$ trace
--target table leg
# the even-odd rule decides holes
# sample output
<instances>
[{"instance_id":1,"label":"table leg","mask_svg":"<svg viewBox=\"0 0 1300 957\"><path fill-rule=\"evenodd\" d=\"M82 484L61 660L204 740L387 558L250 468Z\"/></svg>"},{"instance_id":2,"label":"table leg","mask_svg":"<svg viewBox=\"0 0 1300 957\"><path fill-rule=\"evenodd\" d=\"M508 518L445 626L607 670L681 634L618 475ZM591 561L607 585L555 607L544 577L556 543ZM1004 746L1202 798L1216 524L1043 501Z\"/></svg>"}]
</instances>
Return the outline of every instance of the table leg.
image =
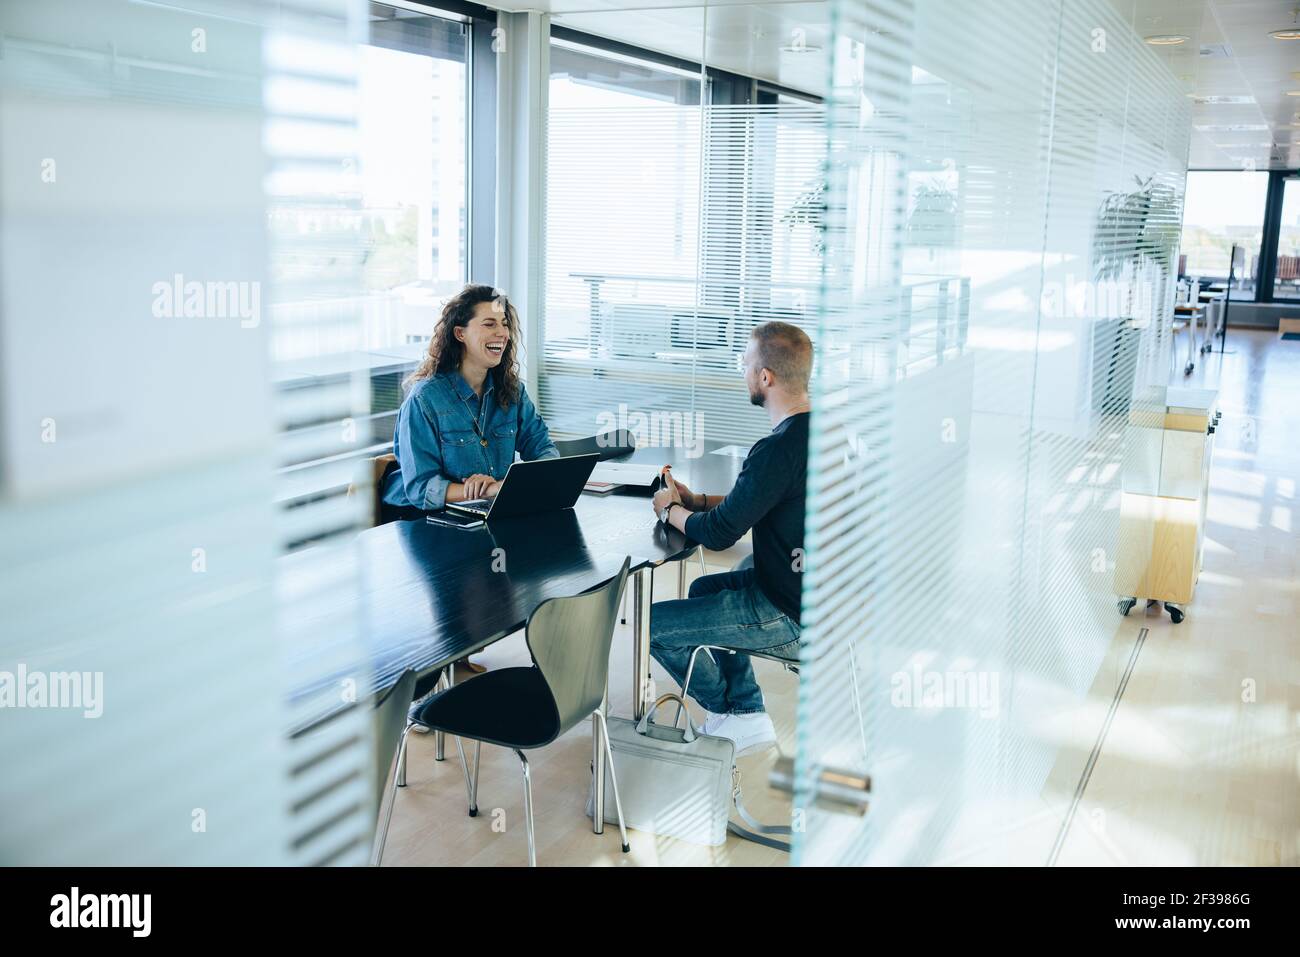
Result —
<instances>
[{"instance_id":1,"label":"table leg","mask_svg":"<svg viewBox=\"0 0 1300 957\"><path fill-rule=\"evenodd\" d=\"M445 743L446 737L444 732L440 731L435 731L435 761L442 762L445 758ZM446 689L454 683L455 667L454 663L448 665L439 683L442 689Z\"/></svg>"},{"instance_id":2,"label":"table leg","mask_svg":"<svg viewBox=\"0 0 1300 957\"><path fill-rule=\"evenodd\" d=\"M653 567L646 567L637 571L633 578L633 719L638 720L645 714L647 706L646 696L650 675L649 660L651 603L653 594Z\"/></svg>"}]
</instances>

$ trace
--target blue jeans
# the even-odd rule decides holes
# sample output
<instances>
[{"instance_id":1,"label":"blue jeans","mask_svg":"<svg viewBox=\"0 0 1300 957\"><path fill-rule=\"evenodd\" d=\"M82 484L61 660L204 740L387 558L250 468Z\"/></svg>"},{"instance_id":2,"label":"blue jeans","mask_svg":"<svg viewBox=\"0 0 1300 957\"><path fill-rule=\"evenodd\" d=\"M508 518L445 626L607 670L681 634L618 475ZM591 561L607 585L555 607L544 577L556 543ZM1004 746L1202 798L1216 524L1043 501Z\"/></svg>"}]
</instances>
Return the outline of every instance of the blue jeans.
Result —
<instances>
[{"instance_id":1,"label":"blue jeans","mask_svg":"<svg viewBox=\"0 0 1300 957\"><path fill-rule=\"evenodd\" d=\"M702 576L691 583L688 598L655 603L651 609L650 654L682 685L693 649L704 644L755 650L798 660L800 627L771 603L756 584L752 564L748 559L731 572ZM747 655L703 652L696 656L689 692L702 707L716 714L745 714L765 711L763 698Z\"/></svg>"}]
</instances>

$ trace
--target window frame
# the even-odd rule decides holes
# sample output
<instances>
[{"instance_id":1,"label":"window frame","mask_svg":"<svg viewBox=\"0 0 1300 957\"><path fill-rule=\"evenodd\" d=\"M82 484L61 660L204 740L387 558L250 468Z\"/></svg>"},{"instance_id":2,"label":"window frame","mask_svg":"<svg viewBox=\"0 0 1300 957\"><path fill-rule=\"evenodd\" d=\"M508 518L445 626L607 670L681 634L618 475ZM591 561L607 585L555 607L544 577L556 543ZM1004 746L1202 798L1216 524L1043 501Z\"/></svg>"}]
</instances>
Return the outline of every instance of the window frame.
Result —
<instances>
[{"instance_id":1,"label":"window frame","mask_svg":"<svg viewBox=\"0 0 1300 957\"><path fill-rule=\"evenodd\" d=\"M1258 253L1260 266L1253 299L1241 299L1232 301L1242 303L1292 305L1298 302L1296 298L1276 297L1274 293L1283 201L1286 181L1300 178L1300 168L1276 170L1254 170L1268 174L1268 179L1262 220L1260 248ZM1187 169L1187 173L1216 172L1230 173L1253 172L1243 168L1215 168L1199 167ZM1180 229L1185 225L1185 217Z\"/></svg>"}]
</instances>

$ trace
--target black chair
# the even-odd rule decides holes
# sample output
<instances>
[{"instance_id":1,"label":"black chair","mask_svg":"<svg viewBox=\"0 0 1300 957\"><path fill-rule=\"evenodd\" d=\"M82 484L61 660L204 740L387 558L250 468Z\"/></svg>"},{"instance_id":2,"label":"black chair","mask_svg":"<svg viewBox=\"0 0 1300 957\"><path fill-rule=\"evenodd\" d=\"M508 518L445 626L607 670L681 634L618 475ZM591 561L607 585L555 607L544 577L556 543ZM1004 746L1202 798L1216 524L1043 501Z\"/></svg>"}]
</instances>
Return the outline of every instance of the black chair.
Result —
<instances>
[{"instance_id":1,"label":"black chair","mask_svg":"<svg viewBox=\"0 0 1300 957\"><path fill-rule=\"evenodd\" d=\"M399 749L404 742L404 729L416 682L416 672L408 669L399 678L396 684L384 693L376 695L372 720L375 748L373 753L372 782L378 815L376 832L372 848L371 865L378 866L381 861L395 798L395 790L390 785L396 775Z\"/></svg>"},{"instance_id":2,"label":"black chair","mask_svg":"<svg viewBox=\"0 0 1300 957\"><path fill-rule=\"evenodd\" d=\"M476 816L480 744L490 744L513 749L521 761L525 788L525 816L530 867L536 865L531 779L525 751L547 746L587 717L594 716L600 724L618 816L623 852L629 851L603 708L606 693L609 658L615 623L630 564L626 558L618 575L607 584L577 596L545 600L530 615L524 635L534 666L498 669L451 687L428 700L414 720L425 726L456 736L465 772L470 817ZM464 737L475 741L474 772L471 778L461 742Z\"/></svg>"},{"instance_id":3,"label":"black chair","mask_svg":"<svg viewBox=\"0 0 1300 957\"><path fill-rule=\"evenodd\" d=\"M570 440L558 440L554 443L561 456L567 457L576 455L597 454L601 461L629 454L637 449L635 435L626 430L621 429L585 438Z\"/></svg>"}]
</instances>

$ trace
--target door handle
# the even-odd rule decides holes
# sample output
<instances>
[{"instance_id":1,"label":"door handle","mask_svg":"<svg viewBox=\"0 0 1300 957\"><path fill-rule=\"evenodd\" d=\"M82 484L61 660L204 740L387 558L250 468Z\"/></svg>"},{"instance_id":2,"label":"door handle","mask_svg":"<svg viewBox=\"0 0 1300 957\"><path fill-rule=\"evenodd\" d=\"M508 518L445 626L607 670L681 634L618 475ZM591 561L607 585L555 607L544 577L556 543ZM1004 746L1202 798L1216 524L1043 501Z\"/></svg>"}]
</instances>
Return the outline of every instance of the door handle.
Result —
<instances>
[{"instance_id":1,"label":"door handle","mask_svg":"<svg viewBox=\"0 0 1300 957\"><path fill-rule=\"evenodd\" d=\"M818 808L835 813L864 816L869 807L868 796L871 790L871 778L867 775L836 768L820 767L815 774L813 788L813 804ZM778 759L769 775L769 787L792 796L794 791L794 758L789 756L783 756Z\"/></svg>"}]
</instances>

